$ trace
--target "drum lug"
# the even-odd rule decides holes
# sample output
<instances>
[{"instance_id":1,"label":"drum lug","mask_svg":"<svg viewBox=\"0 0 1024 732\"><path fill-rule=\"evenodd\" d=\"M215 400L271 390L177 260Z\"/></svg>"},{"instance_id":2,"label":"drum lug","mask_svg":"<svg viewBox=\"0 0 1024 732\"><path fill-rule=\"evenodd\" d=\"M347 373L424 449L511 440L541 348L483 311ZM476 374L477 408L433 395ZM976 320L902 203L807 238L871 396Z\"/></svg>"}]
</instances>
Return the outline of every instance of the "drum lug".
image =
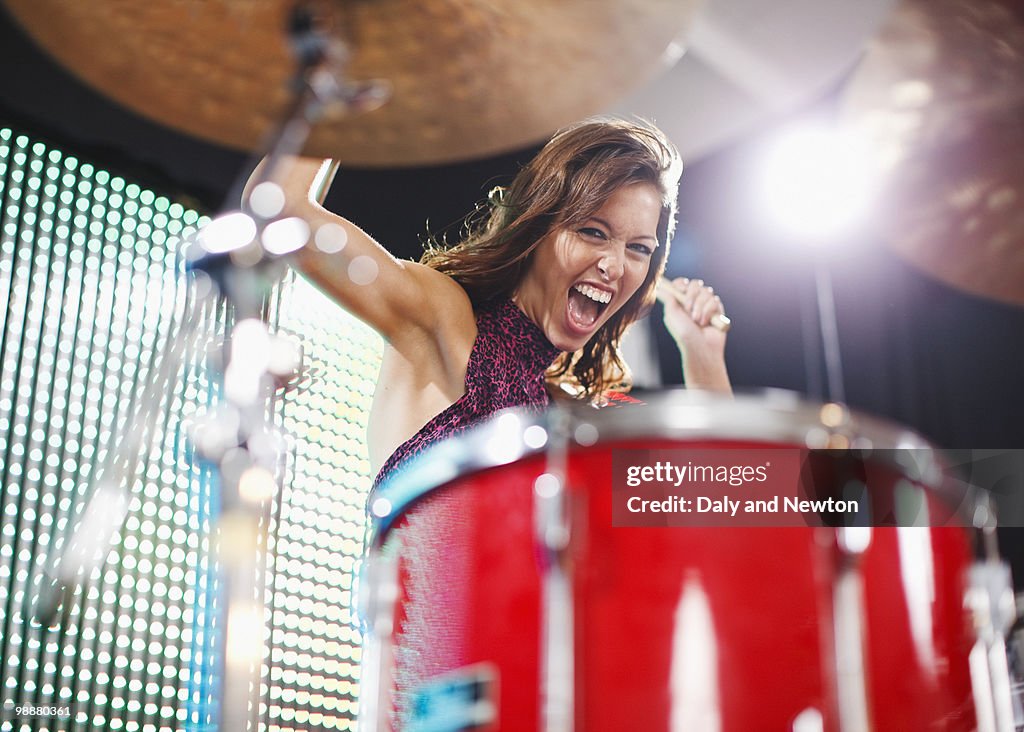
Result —
<instances>
[{"instance_id":1,"label":"drum lug","mask_svg":"<svg viewBox=\"0 0 1024 732\"><path fill-rule=\"evenodd\" d=\"M358 600L358 609L363 628L363 645L361 666L358 725L359 732L384 732L390 729L386 711L390 708L389 701L393 663L393 638L395 611L399 593L398 576L398 561L396 557L386 556L381 550L370 550L365 557L360 573L360 586Z\"/></svg>"},{"instance_id":2,"label":"drum lug","mask_svg":"<svg viewBox=\"0 0 1024 732\"><path fill-rule=\"evenodd\" d=\"M555 561L568 547L570 536L567 487L568 450L571 431L571 413L562 409L553 409L549 415L549 436L545 470L534 482L534 527L538 544L542 552L545 564Z\"/></svg>"},{"instance_id":3,"label":"drum lug","mask_svg":"<svg viewBox=\"0 0 1024 732\"><path fill-rule=\"evenodd\" d=\"M1005 638L1016 618L1016 611L1009 565L994 558L977 562L970 568L964 602L974 628L976 640L968 658L979 732L1012 732L1016 729L1015 716L1020 716L1020 710L1015 708Z\"/></svg>"},{"instance_id":4,"label":"drum lug","mask_svg":"<svg viewBox=\"0 0 1024 732\"><path fill-rule=\"evenodd\" d=\"M535 518L535 529L537 541L543 556L545 565L557 560L557 557L568 547L570 535L567 511L567 499L563 476L547 472L537 477L534 484Z\"/></svg>"},{"instance_id":5,"label":"drum lug","mask_svg":"<svg viewBox=\"0 0 1024 732\"><path fill-rule=\"evenodd\" d=\"M837 570L832 593L833 609L834 657L839 719L841 732L870 732L872 715L868 697L867 667L865 658L866 616L862 559L872 540L871 527L841 527L836 530Z\"/></svg>"},{"instance_id":6,"label":"drum lug","mask_svg":"<svg viewBox=\"0 0 1024 732\"><path fill-rule=\"evenodd\" d=\"M571 416L567 410L556 408L549 412L549 448L546 461L546 471L534 481L534 529L541 574L541 616L542 632L540 654L541 706L539 724L540 732L573 732L575 712L575 692L574 605L569 562L564 561L571 537L567 492L568 462Z\"/></svg>"}]
</instances>

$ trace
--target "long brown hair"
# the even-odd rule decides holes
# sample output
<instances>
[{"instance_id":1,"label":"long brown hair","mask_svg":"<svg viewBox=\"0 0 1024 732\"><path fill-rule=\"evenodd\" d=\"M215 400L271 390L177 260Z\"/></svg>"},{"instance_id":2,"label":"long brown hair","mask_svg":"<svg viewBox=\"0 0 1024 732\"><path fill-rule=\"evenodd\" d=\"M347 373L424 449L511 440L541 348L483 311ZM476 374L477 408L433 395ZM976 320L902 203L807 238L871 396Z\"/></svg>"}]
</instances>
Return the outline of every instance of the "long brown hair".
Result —
<instances>
[{"instance_id":1,"label":"long brown hair","mask_svg":"<svg viewBox=\"0 0 1024 732\"><path fill-rule=\"evenodd\" d=\"M431 240L420 262L454 278L466 291L475 306L484 301L513 295L526 275L533 252L550 232L581 224L597 212L613 193L625 186L639 182L654 184L662 197L657 234L659 245L655 250L646 279L626 304L605 323L578 352L561 355L548 372L548 379L587 399L609 390L629 388L629 372L619 353L619 341L629 325L647 313L654 302L657 279L663 273L675 221L678 179L682 166L677 150L659 129L646 122L596 117L558 132L528 165L522 168L507 189L495 189L468 225L465 238L453 245Z\"/></svg>"}]
</instances>

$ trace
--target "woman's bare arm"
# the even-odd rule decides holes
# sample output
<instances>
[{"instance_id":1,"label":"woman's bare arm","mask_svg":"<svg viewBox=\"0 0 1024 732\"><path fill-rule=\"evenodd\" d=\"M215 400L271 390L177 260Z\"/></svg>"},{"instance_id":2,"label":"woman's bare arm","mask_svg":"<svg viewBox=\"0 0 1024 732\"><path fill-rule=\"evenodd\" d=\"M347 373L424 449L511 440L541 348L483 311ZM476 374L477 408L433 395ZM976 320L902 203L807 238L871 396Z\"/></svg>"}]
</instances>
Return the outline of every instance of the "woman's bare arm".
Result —
<instances>
[{"instance_id":1,"label":"woman's bare arm","mask_svg":"<svg viewBox=\"0 0 1024 732\"><path fill-rule=\"evenodd\" d=\"M468 299L461 287L447 276L413 262L398 260L355 224L325 209L321 202L335 172L329 160L295 157L282 159L275 181L285 193L285 205L281 215L302 217L309 225L312 233L308 244L294 255L293 263L300 271L340 304L377 331L398 349L407 341L421 346L424 334L431 334L435 337L453 322L469 317L472 324L472 310ZM249 196L260 172L259 166L251 177L243 196Z\"/></svg>"}]
</instances>

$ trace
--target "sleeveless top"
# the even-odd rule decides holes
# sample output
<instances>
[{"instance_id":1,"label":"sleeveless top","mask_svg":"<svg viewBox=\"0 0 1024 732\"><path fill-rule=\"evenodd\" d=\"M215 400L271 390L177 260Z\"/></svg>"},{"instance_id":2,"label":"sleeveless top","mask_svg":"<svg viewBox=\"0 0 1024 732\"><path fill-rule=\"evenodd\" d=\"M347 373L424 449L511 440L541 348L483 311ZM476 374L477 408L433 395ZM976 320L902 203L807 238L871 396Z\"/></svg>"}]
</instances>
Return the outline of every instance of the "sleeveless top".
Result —
<instances>
[{"instance_id":1,"label":"sleeveless top","mask_svg":"<svg viewBox=\"0 0 1024 732\"><path fill-rule=\"evenodd\" d=\"M459 433L480 422L501 409L523 407L530 411L541 411L549 405L550 398L545 388L544 374L561 352L551 344L540 328L535 324L509 299L482 303L477 307L476 322L478 332L470 353L465 380L465 393L455 402L430 420L411 438L399 446L383 465L374 482L374 488L395 473L405 462L436 442Z\"/></svg>"}]
</instances>

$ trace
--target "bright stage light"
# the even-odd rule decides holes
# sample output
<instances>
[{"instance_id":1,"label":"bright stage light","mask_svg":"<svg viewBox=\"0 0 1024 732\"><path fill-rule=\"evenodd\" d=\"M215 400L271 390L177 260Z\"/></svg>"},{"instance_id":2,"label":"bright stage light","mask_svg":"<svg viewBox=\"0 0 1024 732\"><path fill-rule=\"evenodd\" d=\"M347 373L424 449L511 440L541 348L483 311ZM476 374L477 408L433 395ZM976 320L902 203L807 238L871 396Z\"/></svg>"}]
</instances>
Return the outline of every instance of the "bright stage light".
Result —
<instances>
[{"instance_id":1,"label":"bright stage light","mask_svg":"<svg viewBox=\"0 0 1024 732\"><path fill-rule=\"evenodd\" d=\"M772 141L763 158L757 179L759 199L768 219L783 233L809 242L818 243L850 231L865 219L873 199L874 183L867 146L864 139L854 133L823 126L803 125L786 130Z\"/></svg>"}]
</instances>

